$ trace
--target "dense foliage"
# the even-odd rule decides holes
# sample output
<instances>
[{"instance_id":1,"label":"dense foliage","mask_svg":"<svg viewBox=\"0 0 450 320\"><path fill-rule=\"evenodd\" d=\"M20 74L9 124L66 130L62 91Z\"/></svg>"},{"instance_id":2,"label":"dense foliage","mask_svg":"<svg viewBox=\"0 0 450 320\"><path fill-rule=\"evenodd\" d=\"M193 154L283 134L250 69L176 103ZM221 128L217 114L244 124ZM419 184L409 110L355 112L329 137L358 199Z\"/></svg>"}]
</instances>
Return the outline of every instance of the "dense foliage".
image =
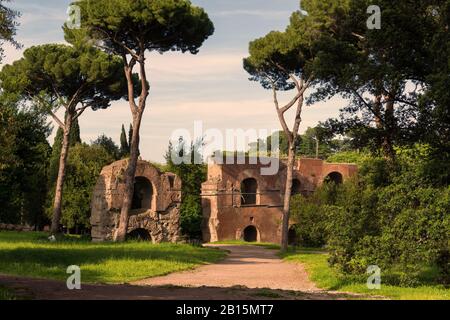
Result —
<instances>
[{"instance_id":1,"label":"dense foliage","mask_svg":"<svg viewBox=\"0 0 450 320\"><path fill-rule=\"evenodd\" d=\"M439 275L433 280L449 284L450 261L449 256L450 214L450 187L438 178L434 179L430 172L442 172L440 165L430 158L430 148L417 144L413 149L397 149L399 165L394 172L384 159L365 156L361 156L360 161L361 165L358 177L341 185L326 184L309 198L297 197L294 202L293 214L301 224L299 235L303 245L320 246L326 244L331 253L330 263L346 273L363 274L369 265L378 265L385 274L389 273L392 277L384 281L411 285L419 283L424 277L433 275L433 268L439 270Z\"/></svg>"},{"instance_id":2,"label":"dense foliage","mask_svg":"<svg viewBox=\"0 0 450 320\"><path fill-rule=\"evenodd\" d=\"M10 103L3 100L0 103L0 152L0 222L17 224L21 223L39 227L46 223L44 212L44 207L47 185L48 158L51 151L50 147L46 139L49 133L49 128L44 117L36 112L19 107L14 103Z\"/></svg>"},{"instance_id":3,"label":"dense foliage","mask_svg":"<svg viewBox=\"0 0 450 320\"><path fill-rule=\"evenodd\" d=\"M351 137L354 147L370 147L373 152L381 154L391 161L395 161L394 146L409 145L419 141L436 146L441 150L445 148L448 156L449 96L448 88L449 82L449 14L450 2L446 0L391 1L387 0L342 0L324 1L306 0L301 3L314 21L321 26L320 31L310 49L317 50L317 57L313 69L321 87L311 101L313 102L334 96L338 94L350 100L349 105L343 108L339 119L330 120L328 124L338 133L343 133ZM381 9L381 30L368 28L366 24L368 16L366 9L371 5L378 5Z\"/></svg>"},{"instance_id":4,"label":"dense foliage","mask_svg":"<svg viewBox=\"0 0 450 320\"><path fill-rule=\"evenodd\" d=\"M90 216L91 210L90 206L92 197L93 190L100 172L104 166L114 161L113 156L103 147L95 144L91 146L84 144L78 144L72 148L68 158L67 169L67 177L65 183L65 195L62 206L63 207L61 223L67 228L79 233L83 230L87 232L90 228Z\"/></svg>"},{"instance_id":5,"label":"dense foliage","mask_svg":"<svg viewBox=\"0 0 450 320\"><path fill-rule=\"evenodd\" d=\"M207 173L206 165L202 164L195 164L194 159L202 159L199 153L199 148L202 141L186 146L186 142L180 138L179 144L174 146L170 142L166 157L167 164L165 169L178 175L182 181L182 201L180 213L180 221L182 233L190 239L201 239L202 235L201 230L201 226L203 217L202 213L201 194L201 186L202 182L206 181ZM180 164L174 164L172 156L175 152L178 156L187 160Z\"/></svg>"},{"instance_id":6,"label":"dense foliage","mask_svg":"<svg viewBox=\"0 0 450 320\"><path fill-rule=\"evenodd\" d=\"M121 152L119 148L113 140L113 139L109 137L104 134L101 134L97 139L92 142L92 145L95 146L103 147L111 157L114 160L119 160L121 157Z\"/></svg>"},{"instance_id":7,"label":"dense foliage","mask_svg":"<svg viewBox=\"0 0 450 320\"><path fill-rule=\"evenodd\" d=\"M64 185L65 194L62 205L62 213L61 222L67 232L78 234L87 232L90 228L90 208L92 193L94 187L101 170L105 166L118 159L119 153L119 149L112 139L104 135L101 135L89 145L81 142L79 127L75 125L75 130L72 130L70 139L71 149L67 160L66 177ZM48 178L49 192L47 196L47 205L46 209L48 217L51 218L54 195L54 186L57 176L62 139L61 129L57 131L50 159L50 167L48 171Z\"/></svg>"},{"instance_id":8,"label":"dense foliage","mask_svg":"<svg viewBox=\"0 0 450 320\"><path fill-rule=\"evenodd\" d=\"M296 147L295 149L296 155L300 157L326 159L330 156L342 151L346 150L351 147L349 144L348 139L337 139L331 130L320 124L315 127L308 127L304 133L298 135L295 143ZM282 157L287 155L289 146L287 136L282 130L276 133L278 136L278 150L275 148L272 149L272 140L274 140L274 134L266 138L266 142L261 140L256 143L250 144L250 155L253 150L265 150L260 144L264 144L268 151L277 151L279 152Z\"/></svg>"},{"instance_id":9,"label":"dense foliage","mask_svg":"<svg viewBox=\"0 0 450 320\"><path fill-rule=\"evenodd\" d=\"M125 189L118 226L113 237L115 241L125 241L133 195L134 181L139 154L140 130L142 119L151 90L148 80L146 66L146 53L154 51L162 54L169 51L189 52L196 55L206 39L214 33L214 26L204 9L193 5L189 0L105 0L85 1L77 0L72 3L80 8L82 29L74 30L65 26L65 32L66 38L69 42L76 43L81 39L98 47L110 54L116 54L122 58L123 76L128 84L128 100L133 121L132 125L133 130L129 142L130 154L125 176ZM133 71L139 68L139 77L140 88L133 88Z\"/></svg>"},{"instance_id":10,"label":"dense foliage","mask_svg":"<svg viewBox=\"0 0 450 320\"><path fill-rule=\"evenodd\" d=\"M20 15L20 13L7 7L4 2L8 2L11 0L0 0L0 62L2 61L4 49L2 47L3 43L7 42L10 43L17 48L21 46L14 40L17 30L18 24L17 19Z\"/></svg>"}]
</instances>

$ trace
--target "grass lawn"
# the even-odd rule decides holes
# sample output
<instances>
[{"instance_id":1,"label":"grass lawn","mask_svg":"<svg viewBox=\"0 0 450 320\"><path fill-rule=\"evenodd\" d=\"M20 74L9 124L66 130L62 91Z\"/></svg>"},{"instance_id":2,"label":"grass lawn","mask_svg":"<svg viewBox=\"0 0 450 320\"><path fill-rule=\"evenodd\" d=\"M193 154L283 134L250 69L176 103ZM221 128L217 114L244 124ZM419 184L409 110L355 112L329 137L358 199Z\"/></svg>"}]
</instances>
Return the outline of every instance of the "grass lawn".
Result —
<instances>
[{"instance_id":1,"label":"grass lawn","mask_svg":"<svg viewBox=\"0 0 450 320\"><path fill-rule=\"evenodd\" d=\"M14 300L15 298L12 292L8 289L0 286L0 301L5 300Z\"/></svg>"},{"instance_id":2,"label":"grass lawn","mask_svg":"<svg viewBox=\"0 0 450 320\"><path fill-rule=\"evenodd\" d=\"M212 263L224 258L226 253L220 250L181 244L153 244L146 242L105 243L92 243L88 241L75 238L65 238L64 240L52 243L47 240L47 233L27 233L5 232L1 231L0 236L0 273L4 274L64 280L69 276L66 272L68 266L73 265L81 266L81 280L85 283L123 283L150 277L165 275L172 272L190 269L202 264ZM0 290L0 297L4 294Z\"/></svg>"},{"instance_id":3,"label":"grass lawn","mask_svg":"<svg viewBox=\"0 0 450 320\"><path fill-rule=\"evenodd\" d=\"M365 280L342 275L328 265L326 252L320 253L314 251L304 250L300 250L294 253L289 253L282 255L285 261L292 262L299 262L304 264L311 280L320 288L327 290L332 290L372 295L383 296L393 299L408 300L450 300L450 289L446 289L442 286L432 285L423 286L411 288L387 285L381 284L381 290L368 290Z\"/></svg>"}]
</instances>

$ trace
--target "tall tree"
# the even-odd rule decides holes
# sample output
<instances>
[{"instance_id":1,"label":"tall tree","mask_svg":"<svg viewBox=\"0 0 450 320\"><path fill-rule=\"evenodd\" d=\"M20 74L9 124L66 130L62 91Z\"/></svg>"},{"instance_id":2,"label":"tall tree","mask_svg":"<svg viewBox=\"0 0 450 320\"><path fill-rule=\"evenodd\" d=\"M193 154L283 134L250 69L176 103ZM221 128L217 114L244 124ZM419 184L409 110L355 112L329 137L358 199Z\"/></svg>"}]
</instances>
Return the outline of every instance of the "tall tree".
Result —
<instances>
[{"instance_id":1,"label":"tall tree","mask_svg":"<svg viewBox=\"0 0 450 320\"><path fill-rule=\"evenodd\" d=\"M284 131L279 131L266 138L266 140L267 150L275 152L275 150L279 152L281 157L284 157L288 155L289 151L289 140L287 136ZM274 139L274 135L278 135L278 150L273 149L272 142ZM299 148L301 141L301 140L300 136L298 136L295 143L296 149L296 154L298 154Z\"/></svg>"},{"instance_id":2,"label":"tall tree","mask_svg":"<svg viewBox=\"0 0 450 320\"><path fill-rule=\"evenodd\" d=\"M20 15L20 13L5 6L5 2L10 2L10 0L0 0L0 63L4 55L4 50L1 46L6 42L10 43L17 48L20 47L19 43L14 40L16 33L18 25L17 19Z\"/></svg>"},{"instance_id":3,"label":"tall tree","mask_svg":"<svg viewBox=\"0 0 450 320\"><path fill-rule=\"evenodd\" d=\"M421 139L421 141L429 144L433 147L435 156L448 164L450 163L450 90L447 90L450 86L450 34L449 30L450 26L450 1L437 1L432 11L437 26L429 40L429 45L426 47L431 51L431 56L429 60L430 67L430 71L426 76L427 89L425 93L419 100L420 115L416 125L417 134ZM447 177L450 173L450 171L447 164Z\"/></svg>"},{"instance_id":4,"label":"tall tree","mask_svg":"<svg viewBox=\"0 0 450 320\"><path fill-rule=\"evenodd\" d=\"M120 138L120 153L121 157L125 157L129 155L130 151L129 145L124 125L122 123L122 126Z\"/></svg>"},{"instance_id":5,"label":"tall tree","mask_svg":"<svg viewBox=\"0 0 450 320\"><path fill-rule=\"evenodd\" d=\"M332 154L337 152L341 150L345 147L345 140L336 139L334 134L326 128L320 124L317 126L312 128L308 127L304 134L300 136L299 152L298 154L305 157L325 159Z\"/></svg>"},{"instance_id":6,"label":"tall tree","mask_svg":"<svg viewBox=\"0 0 450 320\"><path fill-rule=\"evenodd\" d=\"M0 221L5 223L28 224L40 229L46 221L43 209L47 191L46 178L50 148L47 139L50 130L45 116L31 109L26 108L15 102L6 102L0 97L0 200Z\"/></svg>"},{"instance_id":7,"label":"tall tree","mask_svg":"<svg viewBox=\"0 0 450 320\"><path fill-rule=\"evenodd\" d=\"M86 144L78 144L72 148L68 158L67 167L67 177L65 180L65 195L63 201L63 213L61 219L61 223L66 226L68 231L78 234L90 229L90 206L92 198L92 191L95 186L98 177L103 167L108 164L114 161L113 155L102 145L94 143L90 146Z\"/></svg>"},{"instance_id":8,"label":"tall tree","mask_svg":"<svg viewBox=\"0 0 450 320\"><path fill-rule=\"evenodd\" d=\"M131 153L131 149L133 134L134 129L132 124L131 123L129 127L128 140L128 151L127 155L128 157ZM140 154L139 146L137 150L137 155L139 158Z\"/></svg>"},{"instance_id":9,"label":"tall tree","mask_svg":"<svg viewBox=\"0 0 450 320\"><path fill-rule=\"evenodd\" d=\"M134 188L134 180L138 156L140 127L150 89L147 79L146 60L146 51L153 51L163 53L169 51L189 52L196 54L203 43L214 31L214 27L207 14L200 8L192 5L189 0L96 0L94 1L77 1L73 3L81 8L82 26L91 39L95 39L98 46L122 57L125 76L128 82L128 91L129 103L133 121L133 133L130 148L130 157L125 176L125 193L120 216L119 224L114 237L117 242L125 239ZM135 90L132 84L132 72L138 66L141 85L138 101L135 100Z\"/></svg>"},{"instance_id":10,"label":"tall tree","mask_svg":"<svg viewBox=\"0 0 450 320\"><path fill-rule=\"evenodd\" d=\"M60 231L61 208L66 165L70 143L70 134L74 123L83 113L88 108L95 110L108 108L111 100L118 100L124 96L125 86L123 79L119 75L122 67L121 60L115 56L111 56L93 48L84 47L82 51L72 46L49 44L29 48L24 53L24 57L10 65L5 66L0 74L3 89L7 92L16 93L25 101L32 101L51 116L59 127L63 130L63 135L53 209L51 232L54 234ZM61 108L65 108L65 116L62 121L55 113Z\"/></svg>"},{"instance_id":11,"label":"tall tree","mask_svg":"<svg viewBox=\"0 0 450 320\"><path fill-rule=\"evenodd\" d=\"M121 156L121 152L119 148L112 139L104 134L101 134L96 140L92 142L92 146L97 146L101 147L107 151L107 152L110 156L112 160L119 160Z\"/></svg>"},{"instance_id":12,"label":"tall tree","mask_svg":"<svg viewBox=\"0 0 450 320\"><path fill-rule=\"evenodd\" d=\"M420 112L417 100L426 84L426 76L430 71L432 56L430 52L430 42L437 30L436 17L441 10L440 5L447 1L420 0L412 2L407 0L392 1L384 0L373 1L367 0L342 0L318 2L310 0L306 0L302 3L311 16L316 17L322 31L316 39L314 46L319 53L314 72L323 84L316 98L321 99L339 94L351 100L351 104L342 110L342 120L335 122L341 133L353 132L355 137L361 139L367 144L372 143L392 165L395 161L394 145L411 141L410 135L416 124ZM381 30L367 27L368 18L367 9L371 5L378 5L381 9ZM321 7L332 3L336 5L335 14L324 13Z\"/></svg>"},{"instance_id":13,"label":"tall tree","mask_svg":"<svg viewBox=\"0 0 450 320\"><path fill-rule=\"evenodd\" d=\"M181 137L175 147L170 141L165 157L166 161L166 170L174 173L178 175L182 181L182 202L180 210L180 222L182 233L192 239L201 239L202 235L201 228L202 219L201 188L202 182L206 180L207 174L207 166L204 164L197 164L194 160L203 159L200 150L203 144L203 140L199 140L189 146ZM176 153L178 157L189 160L176 165L172 160L172 153Z\"/></svg>"},{"instance_id":14,"label":"tall tree","mask_svg":"<svg viewBox=\"0 0 450 320\"><path fill-rule=\"evenodd\" d=\"M271 32L264 37L251 42L249 48L250 56L244 60L244 68L251 76L250 80L260 82L263 88L272 90L274 103L278 118L288 141L287 175L284 193L282 232L282 250L287 251L290 214L290 205L294 166L296 155L296 147L299 129L302 120L301 116L305 99L305 91L313 84L314 76L310 71L310 66L314 61L308 46L314 36L313 29L307 16L298 11L291 16L291 23L285 32ZM278 98L278 91L287 91L293 89L297 90L291 101L285 105L281 105ZM291 110L296 105L292 129L288 124L286 118L287 112Z\"/></svg>"},{"instance_id":15,"label":"tall tree","mask_svg":"<svg viewBox=\"0 0 450 320\"><path fill-rule=\"evenodd\" d=\"M49 188L54 188L58 176L60 159L62 146L63 142L64 132L62 128L58 127L57 131L52 148L52 152L51 154L48 175L48 182ZM78 120L77 118L73 123L73 128L70 133L69 138L69 147L72 147L81 142L80 131ZM52 196L52 201L54 200L53 198L54 194Z\"/></svg>"}]
</instances>

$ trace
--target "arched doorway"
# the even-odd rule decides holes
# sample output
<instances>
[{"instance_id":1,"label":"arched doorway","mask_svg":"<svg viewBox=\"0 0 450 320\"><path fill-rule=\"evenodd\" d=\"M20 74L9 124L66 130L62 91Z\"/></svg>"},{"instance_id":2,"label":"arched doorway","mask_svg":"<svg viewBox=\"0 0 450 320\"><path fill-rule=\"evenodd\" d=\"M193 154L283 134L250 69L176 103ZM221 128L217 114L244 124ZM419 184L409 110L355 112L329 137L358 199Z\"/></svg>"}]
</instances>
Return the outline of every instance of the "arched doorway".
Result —
<instances>
[{"instance_id":1,"label":"arched doorway","mask_svg":"<svg viewBox=\"0 0 450 320\"><path fill-rule=\"evenodd\" d=\"M297 246L299 243L299 237L297 231L297 225L293 225L289 228L288 237L288 244L291 245Z\"/></svg>"},{"instance_id":2,"label":"arched doorway","mask_svg":"<svg viewBox=\"0 0 450 320\"><path fill-rule=\"evenodd\" d=\"M139 210L137 209L147 210L151 209L152 205L153 195L153 187L151 182L147 178L143 177L136 177L135 179L133 199L132 202L132 210Z\"/></svg>"},{"instance_id":3,"label":"arched doorway","mask_svg":"<svg viewBox=\"0 0 450 320\"><path fill-rule=\"evenodd\" d=\"M241 184L242 204L243 205L256 205L257 203L257 198L258 184L255 178L248 178L244 180L243 180Z\"/></svg>"},{"instance_id":4,"label":"arched doorway","mask_svg":"<svg viewBox=\"0 0 450 320\"><path fill-rule=\"evenodd\" d=\"M128 235L127 233L127 240L140 241L149 241L151 240L151 236L148 230L141 228L131 231Z\"/></svg>"},{"instance_id":5,"label":"arched doorway","mask_svg":"<svg viewBox=\"0 0 450 320\"><path fill-rule=\"evenodd\" d=\"M343 182L343 177L341 173L337 172L333 172L328 175L327 176L324 181L326 182L324 183L333 183L337 185L342 184Z\"/></svg>"},{"instance_id":6,"label":"arched doorway","mask_svg":"<svg viewBox=\"0 0 450 320\"><path fill-rule=\"evenodd\" d=\"M293 179L292 181L292 185L291 194L292 196L297 195L301 193L301 183L299 179Z\"/></svg>"},{"instance_id":7,"label":"arched doorway","mask_svg":"<svg viewBox=\"0 0 450 320\"><path fill-rule=\"evenodd\" d=\"M249 242L257 242L258 240L258 232L255 226L249 226L244 229L244 241Z\"/></svg>"}]
</instances>

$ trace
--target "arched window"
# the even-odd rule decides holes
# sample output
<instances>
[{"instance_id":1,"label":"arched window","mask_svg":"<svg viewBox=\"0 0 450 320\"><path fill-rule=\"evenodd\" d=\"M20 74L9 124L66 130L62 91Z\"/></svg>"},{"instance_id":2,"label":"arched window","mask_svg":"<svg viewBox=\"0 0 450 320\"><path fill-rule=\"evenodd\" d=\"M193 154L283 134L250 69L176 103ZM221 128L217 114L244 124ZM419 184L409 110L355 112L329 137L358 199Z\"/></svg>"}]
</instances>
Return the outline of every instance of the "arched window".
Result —
<instances>
[{"instance_id":1,"label":"arched window","mask_svg":"<svg viewBox=\"0 0 450 320\"><path fill-rule=\"evenodd\" d=\"M300 180L296 179L293 179L292 184L291 195L296 195L301 193L301 185Z\"/></svg>"},{"instance_id":2,"label":"arched window","mask_svg":"<svg viewBox=\"0 0 450 320\"><path fill-rule=\"evenodd\" d=\"M257 197L258 185L256 179L252 178L248 178L244 180L243 180L241 185L242 205L256 205L257 203Z\"/></svg>"},{"instance_id":3,"label":"arched window","mask_svg":"<svg viewBox=\"0 0 450 320\"><path fill-rule=\"evenodd\" d=\"M337 172L332 172L324 179L325 183L333 183L337 185L343 183L343 177L341 173Z\"/></svg>"},{"instance_id":4,"label":"arched window","mask_svg":"<svg viewBox=\"0 0 450 320\"><path fill-rule=\"evenodd\" d=\"M175 176L171 175L169 175L168 178L170 189L173 189L174 187L175 180Z\"/></svg>"},{"instance_id":5,"label":"arched window","mask_svg":"<svg viewBox=\"0 0 450 320\"><path fill-rule=\"evenodd\" d=\"M249 226L244 229L244 241L249 242L256 242L258 239L258 232L255 226Z\"/></svg>"},{"instance_id":6,"label":"arched window","mask_svg":"<svg viewBox=\"0 0 450 320\"><path fill-rule=\"evenodd\" d=\"M132 205L132 210L136 210L140 209L147 210L151 209L153 197L153 187L151 183L147 178L141 177L135 177L134 191Z\"/></svg>"}]
</instances>

